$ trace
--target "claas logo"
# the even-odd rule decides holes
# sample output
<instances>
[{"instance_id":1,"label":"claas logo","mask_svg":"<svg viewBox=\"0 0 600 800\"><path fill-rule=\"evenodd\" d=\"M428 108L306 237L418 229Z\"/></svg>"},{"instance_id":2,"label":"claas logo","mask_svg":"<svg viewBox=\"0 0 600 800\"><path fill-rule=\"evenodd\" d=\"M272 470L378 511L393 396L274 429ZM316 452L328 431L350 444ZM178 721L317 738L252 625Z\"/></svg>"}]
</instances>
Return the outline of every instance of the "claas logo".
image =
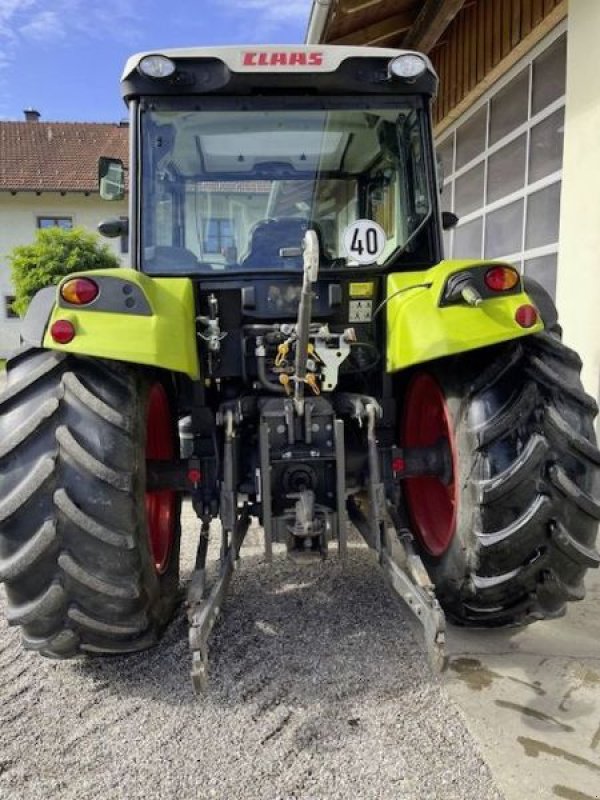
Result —
<instances>
[{"instance_id":1,"label":"claas logo","mask_svg":"<svg viewBox=\"0 0 600 800\"><path fill-rule=\"evenodd\" d=\"M243 53L243 66L250 67L269 66L273 67L320 66L323 64L323 52L263 52L257 51Z\"/></svg>"}]
</instances>

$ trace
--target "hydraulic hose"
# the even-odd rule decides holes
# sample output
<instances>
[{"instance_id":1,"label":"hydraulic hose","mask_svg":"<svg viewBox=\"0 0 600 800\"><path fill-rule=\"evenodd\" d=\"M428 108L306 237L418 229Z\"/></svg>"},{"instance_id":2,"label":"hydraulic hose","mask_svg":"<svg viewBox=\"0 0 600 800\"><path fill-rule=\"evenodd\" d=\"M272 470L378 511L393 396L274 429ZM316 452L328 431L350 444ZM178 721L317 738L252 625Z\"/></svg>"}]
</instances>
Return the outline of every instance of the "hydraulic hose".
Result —
<instances>
[{"instance_id":1,"label":"hydraulic hose","mask_svg":"<svg viewBox=\"0 0 600 800\"><path fill-rule=\"evenodd\" d=\"M280 394L285 393L285 389L280 383L276 383L270 380L267 374L266 363L266 352L262 341L257 340L257 345L255 353L257 360L257 372L259 381L262 386L269 391Z\"/></svg>"}]
</instances>

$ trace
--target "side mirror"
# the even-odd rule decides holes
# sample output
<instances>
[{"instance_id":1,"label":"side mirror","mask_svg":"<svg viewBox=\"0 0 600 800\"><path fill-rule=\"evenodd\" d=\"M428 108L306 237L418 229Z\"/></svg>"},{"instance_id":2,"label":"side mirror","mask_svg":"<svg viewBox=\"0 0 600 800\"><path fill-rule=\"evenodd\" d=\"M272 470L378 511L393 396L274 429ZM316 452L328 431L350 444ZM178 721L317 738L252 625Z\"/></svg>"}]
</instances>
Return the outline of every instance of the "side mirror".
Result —
<instances>
[{"instance_id":1,"label":"side mirror","mask_svg":"<svg viewBox=\"0 0 600 800\"><path fill-rule=\"evenodd\" d=\"M119 218L113 218L100 222L97 227L98 230L101 235L107 238L115 238L128 235L129 226L128 222L128 218L124 217Z\"/></svg>"},{"instance_id":2,"label":"side mirror","mask_svg":"<svg viewBox=\"0 0 600 800\"><path fill-rule=\"evenodd\" d=\"M442 211L442 227L444 231L449 230L455 227L458 223L460 218L452 212L446 211Z\"/></svg>"},{"instance_id":3,"label":"side mirror","mask_svg":"<svg viewBox=\"0 0 600 800\"><path fill-rule=\"evenodd\" d=\"M125 194L125 168L122 161L119 159L108 157L100 157L98 165L99 192L102 199L111 201L123 199Z\"/></svg>"}]
</instances>

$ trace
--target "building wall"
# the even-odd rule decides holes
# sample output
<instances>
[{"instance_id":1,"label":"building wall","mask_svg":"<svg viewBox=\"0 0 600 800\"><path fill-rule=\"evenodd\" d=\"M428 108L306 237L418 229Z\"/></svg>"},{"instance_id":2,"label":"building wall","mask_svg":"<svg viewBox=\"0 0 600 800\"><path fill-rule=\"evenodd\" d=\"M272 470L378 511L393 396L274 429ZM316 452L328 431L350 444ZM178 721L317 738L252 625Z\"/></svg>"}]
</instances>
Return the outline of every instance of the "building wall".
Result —
<instances>
[{"instance_id":1,"label":"building wall","mask_svg":"<svg viewBox=\"0 0 600 800\"><path fill-rule=\"evenodd\" d=\"M446 174L443 207L462 216L458 227L446 236L446 255L507 258L545 285L555 297L565 340L583 359L583 380L587 391L600 400L600 227L599 223L600 149L597 139L600 128L600 91L592 78L597 70L597 43L600 36L600 3L596 0L570 0L568 20L561 22L453 121L444 118L438 126L438 143ZM501 140L493 141L494 108L517 114L520 82L529 84L529 105L526 117L519 117ZM546 102L536 102L536 73Z\"/></svg>"},{"instance_id":2,"label":"building wall","mask_svg":"<svg viewBox=\"0 0 600 800\"><path fill-rule=\"evenodd\" d=\"M596 0L571 0L569 6L565 139L557 300L566 342L576 349L583 359L583 378L587 391L599 399L600 369L600 85L598 81L598 43L600 39L600 2Z\"/></svg>"},{"instance_id":3,"label":"building wall","mask_svg":"<svg viewBox=\"0 0 600 800\"><path fill-rule=\"evenodd\" d=\"M59 193L45 192L41 194L19 192L15 195L3 191L0 195L0 355L15 347L18 343L19 320L7 318L6 297L14 294L11 282L7 255L14 246L31 243L35 235L38 217L72 217L74 226L81 226L94 232L99 221L111 216L127 215L127 202L108 203L101 200L97 195L71 194L63 196ZM125 263L127 257L121 254L120 240L108 240L104 240Z\"/></svg>"},{"instance_id":4,"label":"building wall","mask_svg":"<svg viewBox=\"0 0 600 800\"><path fill-rule=\"evenodd\" d=\"M430 54L434 66L440 77L440 93L434 111L434 120L439 133L462 114L514 64L567 15L567 0L469 0L450 24Z\"/></svg>"},{"instance_id":5,"label":"building wall","mask_svg":"<svg viewBox=\"0 0 600 800\"><path fill-rule=\"evenodd\" d=\"M508 260L545 286L553 297L556 291L565 101L567 35L564 21L507 73L438 139L438 149L444 165L445 180L442 204L444 209L454 211L460 218L458 228L445 234L446 256L455 258L474 257Z\"/></svg>"}]
</instances>

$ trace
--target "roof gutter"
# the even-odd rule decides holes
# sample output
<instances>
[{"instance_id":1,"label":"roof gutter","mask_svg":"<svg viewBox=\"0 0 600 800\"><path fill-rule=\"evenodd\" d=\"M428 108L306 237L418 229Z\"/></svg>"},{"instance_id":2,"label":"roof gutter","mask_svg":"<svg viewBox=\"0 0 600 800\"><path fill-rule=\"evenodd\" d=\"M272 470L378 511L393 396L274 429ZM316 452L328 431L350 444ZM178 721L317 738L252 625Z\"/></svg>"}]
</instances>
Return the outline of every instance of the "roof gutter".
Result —
<instances>
[{"instance_id":1,"label":"roof gutter","mask_svg":"<svg viewBox=\"0 0 600 800\"><path fill-rule=\"evenodd\" d=\"M305 40L306 44L319 44L321 40L329 14L330 10L333 5L334 0L313 0L313 3L310 16Z\"/></svg>"}]
</instances>

